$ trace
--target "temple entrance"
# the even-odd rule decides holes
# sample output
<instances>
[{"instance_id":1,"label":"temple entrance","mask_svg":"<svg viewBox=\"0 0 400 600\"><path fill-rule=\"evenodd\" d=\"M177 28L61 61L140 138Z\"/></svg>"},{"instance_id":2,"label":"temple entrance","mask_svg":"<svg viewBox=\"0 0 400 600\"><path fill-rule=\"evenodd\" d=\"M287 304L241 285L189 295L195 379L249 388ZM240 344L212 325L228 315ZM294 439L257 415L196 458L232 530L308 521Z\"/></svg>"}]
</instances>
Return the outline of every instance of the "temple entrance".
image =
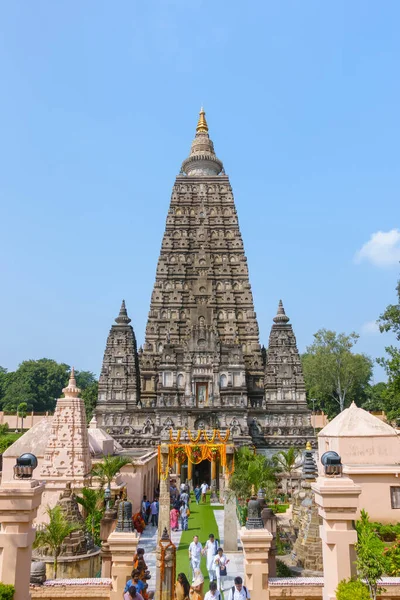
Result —
<instances>
[{"instance_id":1,"label":"temple entrance","mask_svg":"<svg viewBox=\"0 0 400 600\"><path fill-rule=\"evenodd\" d=\"M207 460L204 460L198 464L193 465L193 484L195 487L198 483L200 485L205 481L210 487L211 483L211 462Z\"/></svg>"}]
</instances>

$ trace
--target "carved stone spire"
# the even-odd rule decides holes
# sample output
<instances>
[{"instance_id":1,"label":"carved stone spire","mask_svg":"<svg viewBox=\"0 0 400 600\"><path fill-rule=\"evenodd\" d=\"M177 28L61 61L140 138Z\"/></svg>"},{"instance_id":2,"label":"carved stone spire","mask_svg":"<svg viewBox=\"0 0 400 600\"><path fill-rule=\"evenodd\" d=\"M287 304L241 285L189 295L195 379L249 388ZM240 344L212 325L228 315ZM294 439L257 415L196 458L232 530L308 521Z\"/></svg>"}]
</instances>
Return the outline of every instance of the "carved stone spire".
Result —
<instances>
[{"instance_id":1,"label":"carved stone spire","mask_svg":"<svg viewBox=\"0 0 400 600\"><path fill-rule=\"evenodd\" d=\"M66 479L77 484L86 478L91 469L91 462L84 402L79 396L80 390L76 385L74 368L72 367L68 385L63 390L64 398L58 399L52 422L51 432L48 440L41 472L41 477L50 480Z\"/></svg>"},{"instance_id":2,"label":"carved stone spire","mask_svg":"<svg viewBox=\"0 0 400 600\"><path fill-rule=\"evenodd\" d=\"M266 359L265 382L265 393L267 412L274 415L270 420L276 428L270 426L270 434L274 435L279 430L279 435L284 436L297 435L309 440L313 440L313 431L310 420L311 414L307 406L305 385L300 357L294 332L280 299L277 314L273 319ZM287 445L291 445L289 439Z\"/></svg>"},{"instance_id":3,"label":"carved stone spire","mask_svg":"<svg viewBox=\"0 0 400 600\"><path fill-rule=\"evenodd\" d=\"M125 303L125 300L122 300L122 302L118 317L114 321L118 324L122 324L126 325L130 323L132 321L131 320L128 316Z\"/></svg>"},{"instance_id":4,"label":"carved stone spire","mask_svg":"<svg viewBox=\"0 0 400 600\"><path fill-rule=\"evenodd\" d=\"M64 393L65 398L73 398L78 397L81 391L76 385L76 383L74 367L72 367L71 370L68 386L61 391Z\"/></svg>"},{"instance_id":5,"label":"carved stone spire","mask_svg":"<svg viewBox=\"0 0 400 600\"><path fill-rule=\"evenodd\" d=\"M209 137L207 122L205 116L205 110L201 108L197 125L195 139L193 140L189 157L182 163L182 172L189 176L212 176L219 175L223 169L223 164L216 156L214 149L213 143Z\"/></svg>"},{"instance_id":6,"label":"carved stone spire","mask_svg":"<svg viewBox=\"0 0 400 600\"><path fill-rule=\"evenodd\" d=\"M128 408L135 409L139 400L140 385L138 355L135 334L130 324L131 320L128 316L125 302L123 299L118 316L115 320L116 324L112 325L107 341L99 382L98 399L96 411L99 427L110 424L105 420L105 412L110 411L123 411Z\"/></svg>"},{"instance_id":7,"label":"carved stone spire","mask_svg":"<svg viewBox=\"0 0 400 600\"><path fill-rule=\"evenodd\" d=\"M278 324L284 324L288 323L290 319L289 318L286 314L283 305L282 300L279 300L278 311L277 309L277 314L273 319L274 322Z\"/></svg>"}]
</instances>

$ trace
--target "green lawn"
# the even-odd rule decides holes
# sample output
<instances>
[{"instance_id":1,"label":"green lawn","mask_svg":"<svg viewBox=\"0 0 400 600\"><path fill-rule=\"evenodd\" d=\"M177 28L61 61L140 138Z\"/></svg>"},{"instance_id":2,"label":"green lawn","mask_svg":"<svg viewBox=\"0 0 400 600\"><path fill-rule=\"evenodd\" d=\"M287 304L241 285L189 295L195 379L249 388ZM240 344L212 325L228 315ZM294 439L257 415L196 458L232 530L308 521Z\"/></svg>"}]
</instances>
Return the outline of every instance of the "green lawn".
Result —
<instances>
[{"instance_id":1,"label":"green lawn","mask_svg":"<svg viewBox=\"0 0 400 600\"><path fill-rule=\"evenodd\" d=\"M182 532L181 540L177 550L176 563L176 573L184 572L191 583L191 571L188 556L188 549L190 544L193 540L193 535L198 535L203 547L211 532L217 538L219 538L217 525L213 511L224 509L221 507L209 504L209 495L207 495L207 504L196 505L193 493L190 500L190 513L187 531ZM204 591L208 591L209 583L208 573L206 567L206 558L202 556L201 563L201 569L205 579Z\"/></svg>"}]
</instances>

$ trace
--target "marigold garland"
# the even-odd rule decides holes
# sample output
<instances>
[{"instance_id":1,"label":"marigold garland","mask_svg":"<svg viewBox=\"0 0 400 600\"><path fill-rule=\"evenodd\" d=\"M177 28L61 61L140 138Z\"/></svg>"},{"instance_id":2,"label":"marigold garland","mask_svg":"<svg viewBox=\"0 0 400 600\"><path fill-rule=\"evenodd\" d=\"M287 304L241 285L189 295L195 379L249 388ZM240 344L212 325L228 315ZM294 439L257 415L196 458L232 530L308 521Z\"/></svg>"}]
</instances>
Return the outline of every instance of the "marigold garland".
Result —
<instances>
[{"instance_id":1,"label":"marigold garland","mask_svg":"<svg viewBox=\"0 0 400 600\"><path fill-rule=\"evenodd\" d=\"M188 428L187 433L188 431L188 435L190 442L191 442L196 444L200 439L203 432L203 430L199 430L199 431L196 438L193 438L191 434L191 432Z\"/></svg>"},{"instance_id":2,"label":"marigold garland","mask_svg":"<svg viewBox=\"0 0 400 600\"><path fill-rule=\"evenodd\" d=\"M176 546L169 540L168 544L164 546L161 539L159 543L160 551L160 596L162 592L165 570L165 555L168 548L172 547L176 551ZM175 582L176 574L176 562L174 559L172 562L172 571L171 578L172 582Z\"/></svg>"},{"instance_id":3,"label":"marigold garland","mask_svg":"<svg viewBox=\"0 0 400 600\"><path fill-rule=\"evenodd\" d=\"M171 429L170 428L169 435L171 443L178 443L180 442L181 434L181 430L178 430L177 434L177 438L175 439L173 439L173 430Z\"/></svg>"},{"instance_id":4,"label":"marigold garland","mask_svg":"<svg viewBox=\"0 0 400 600\"><path fill-rule=\"evenodd\" d=\"M227 429L226 432L226 434L224 438L221 436L221 434L220 430L217 431L217 435L219 440L221 443L225 443L228 441L230 434L230 429Z\"/></svg>"},{"instance_id":5,"label":"marigold garland","mask_svg":"<svg viewBox=\"0 0 400 600\"><path fill-rule=\"evenodd\" d=\"M210 443L214 443L216 435L216 429L213 429L213 431L211 439L208 438L206 430L203 430L203 434L205 441Z\"/></svg>"}]
</instances>

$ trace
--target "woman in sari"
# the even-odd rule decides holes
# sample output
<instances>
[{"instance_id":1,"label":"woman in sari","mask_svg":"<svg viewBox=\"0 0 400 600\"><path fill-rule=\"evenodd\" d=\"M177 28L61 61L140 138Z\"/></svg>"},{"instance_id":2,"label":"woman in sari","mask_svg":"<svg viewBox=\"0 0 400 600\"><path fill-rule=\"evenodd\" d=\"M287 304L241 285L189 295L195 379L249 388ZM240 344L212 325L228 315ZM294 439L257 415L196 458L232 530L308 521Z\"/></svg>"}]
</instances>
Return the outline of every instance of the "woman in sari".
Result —
<instances>
[{"instance_id":1,"label":"woman in sari","mask_svg":"<svg viewBox=\"0 0 400 600\"><path fill-rule=\"evenodd\" d=\"M189 600L190 586L189 581L184 573L179 573L175 586L175 600Z\"/></svg>"},{"instance_id":2,"label":"woman in sari","mask_svg":"<svg viewBox=\"0 0 400 600\"><path fill-rule=\"evenodd\" d=\"M176 507L173 507L170 511L170 526L172 531L178 531L179 527L178 518L179 520L179 512Z\"/></svg>"}]
</instances>

